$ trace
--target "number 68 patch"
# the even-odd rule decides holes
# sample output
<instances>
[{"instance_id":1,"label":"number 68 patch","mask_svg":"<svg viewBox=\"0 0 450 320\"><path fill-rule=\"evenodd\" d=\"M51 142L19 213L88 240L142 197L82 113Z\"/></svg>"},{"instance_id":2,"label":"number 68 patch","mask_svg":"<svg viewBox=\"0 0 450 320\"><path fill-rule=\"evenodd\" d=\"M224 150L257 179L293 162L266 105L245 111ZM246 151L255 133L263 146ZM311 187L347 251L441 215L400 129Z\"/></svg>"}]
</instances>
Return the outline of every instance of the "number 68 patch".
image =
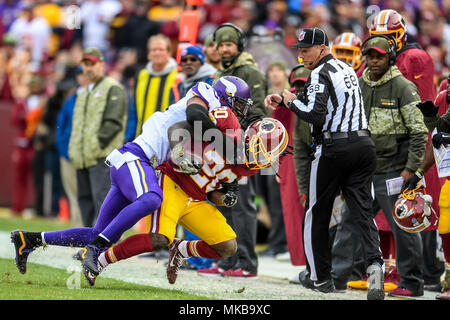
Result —
<instances>
[{"instance_id":1,"label":"number 68 patch","mask_svg":"<svg viewBox=\"0 0 450 320\"><path fill-rule=\"evenodd\" d=\"M325 88L324 84L311 84L308 88L307 92L308 94L319 93L323 93Z\"/></svg>"}]
</instances>

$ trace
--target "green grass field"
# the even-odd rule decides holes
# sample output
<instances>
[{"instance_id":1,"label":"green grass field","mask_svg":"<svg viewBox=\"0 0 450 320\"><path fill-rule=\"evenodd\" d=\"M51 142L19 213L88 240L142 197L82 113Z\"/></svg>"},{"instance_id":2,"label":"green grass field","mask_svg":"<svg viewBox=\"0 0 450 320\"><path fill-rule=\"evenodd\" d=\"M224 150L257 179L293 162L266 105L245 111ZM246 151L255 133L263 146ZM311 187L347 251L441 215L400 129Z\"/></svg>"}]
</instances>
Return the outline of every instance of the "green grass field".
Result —
<instances>
[{"instance_id":1,"label":"green grass field","mask_svg":"<svg viewBox=\"0 0 450 320\"><path fill-rule=\"evenodd\" d=\"M203 300L209 298L190 294L177 290L171 290L130 283L112 279L104 278L93 287L90 287L88 283L82 279L76 289L72 289L69 281L70 275L64 270L31 263L27 263L27 272L24 276L18 272L13 259L6 259L0 258L0 300ZM9 232L16 229L24 229L30 231L49 231L67 228L71 227L70 223L62 223L56 220L42 219L25 220L13 217L11 218L0 218L0 230ZM131 229L127 234L134 233Z\"/></svg>"}]
</instances>

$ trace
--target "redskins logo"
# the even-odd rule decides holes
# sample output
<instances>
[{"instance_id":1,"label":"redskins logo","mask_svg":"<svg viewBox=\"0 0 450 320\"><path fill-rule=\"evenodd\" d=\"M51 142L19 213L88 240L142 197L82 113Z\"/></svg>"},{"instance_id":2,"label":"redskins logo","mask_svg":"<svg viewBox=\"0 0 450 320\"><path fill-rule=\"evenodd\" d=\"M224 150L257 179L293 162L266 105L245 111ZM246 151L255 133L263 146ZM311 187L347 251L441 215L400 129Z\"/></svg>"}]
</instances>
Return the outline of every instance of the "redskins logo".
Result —
<instances>
[{"instance_id":1,"label":"redskins logo","mask_svg":"<svg viewBox=\"0 0 450 320\"><path fill-rule=\"evenodd\" d=\"M270 133L274 131L276 127L274 123L270 121L263 121L260 125L259 132L262 133L266 134Z\"/></svg>"}]
</instances>

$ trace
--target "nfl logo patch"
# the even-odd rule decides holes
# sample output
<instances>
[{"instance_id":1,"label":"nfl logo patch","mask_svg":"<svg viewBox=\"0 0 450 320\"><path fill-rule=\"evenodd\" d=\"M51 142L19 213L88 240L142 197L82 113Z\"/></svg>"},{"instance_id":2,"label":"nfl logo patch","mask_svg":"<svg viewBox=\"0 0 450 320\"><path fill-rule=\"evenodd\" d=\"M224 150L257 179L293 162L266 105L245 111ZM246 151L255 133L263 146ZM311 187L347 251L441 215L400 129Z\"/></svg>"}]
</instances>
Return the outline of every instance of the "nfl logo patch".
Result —
<instances>
[{"instance_id":1,"label":"nfl logo patch","mask_svg":"<svg viewBox=\"0 0 450 320\"><path fill-rule=\"evenodd\" d=\"M305 31L302 31L299 36L298 39L300 41L302 41L304 39L305 35Z\"/></svg>"}]
</instances>

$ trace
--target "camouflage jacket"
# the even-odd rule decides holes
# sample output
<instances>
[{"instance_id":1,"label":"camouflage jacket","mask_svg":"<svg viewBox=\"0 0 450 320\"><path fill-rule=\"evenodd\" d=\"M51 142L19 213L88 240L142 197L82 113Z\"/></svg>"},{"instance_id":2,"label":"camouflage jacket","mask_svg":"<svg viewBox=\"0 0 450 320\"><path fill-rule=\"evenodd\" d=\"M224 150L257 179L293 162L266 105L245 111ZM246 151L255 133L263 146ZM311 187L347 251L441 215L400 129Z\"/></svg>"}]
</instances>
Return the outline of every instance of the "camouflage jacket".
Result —
<instances>
[{"instance_id":1,"label":"camouflage jacket","mask_svg":"<svg viewBox=\"0 0 450 320\"><path fill-rule=\"evenodd\" d=\"M248 112L247 117L240 125L245 128L254 121L266 116L266 112L264 104L264 100L267 95L268 85L266 77L258 68L256 63L251 55L246 52L242 52L233 64L226 69L221 66L214 75L214 79L217 79L223 76L235 76L244 80L250 88L253 105Z\"/></svg>"},{"instance_id":2,"label":"camouflage jacket","mask_svg":"<svg viewBox=\"0 0 450 320\"><path fill-rule=\"evenodd\" d=\"M377 174L407 169L413 172L419 167L424 155L428 136L423 116L416 106L420 99L416 86L402 75L396 66L391 66L381 79L376 82L371 81L369 77L369 68L365 69L362 76L359 80L363 98L365 110L376 151L376 170Z\"/></svg>"}]
</instances>

